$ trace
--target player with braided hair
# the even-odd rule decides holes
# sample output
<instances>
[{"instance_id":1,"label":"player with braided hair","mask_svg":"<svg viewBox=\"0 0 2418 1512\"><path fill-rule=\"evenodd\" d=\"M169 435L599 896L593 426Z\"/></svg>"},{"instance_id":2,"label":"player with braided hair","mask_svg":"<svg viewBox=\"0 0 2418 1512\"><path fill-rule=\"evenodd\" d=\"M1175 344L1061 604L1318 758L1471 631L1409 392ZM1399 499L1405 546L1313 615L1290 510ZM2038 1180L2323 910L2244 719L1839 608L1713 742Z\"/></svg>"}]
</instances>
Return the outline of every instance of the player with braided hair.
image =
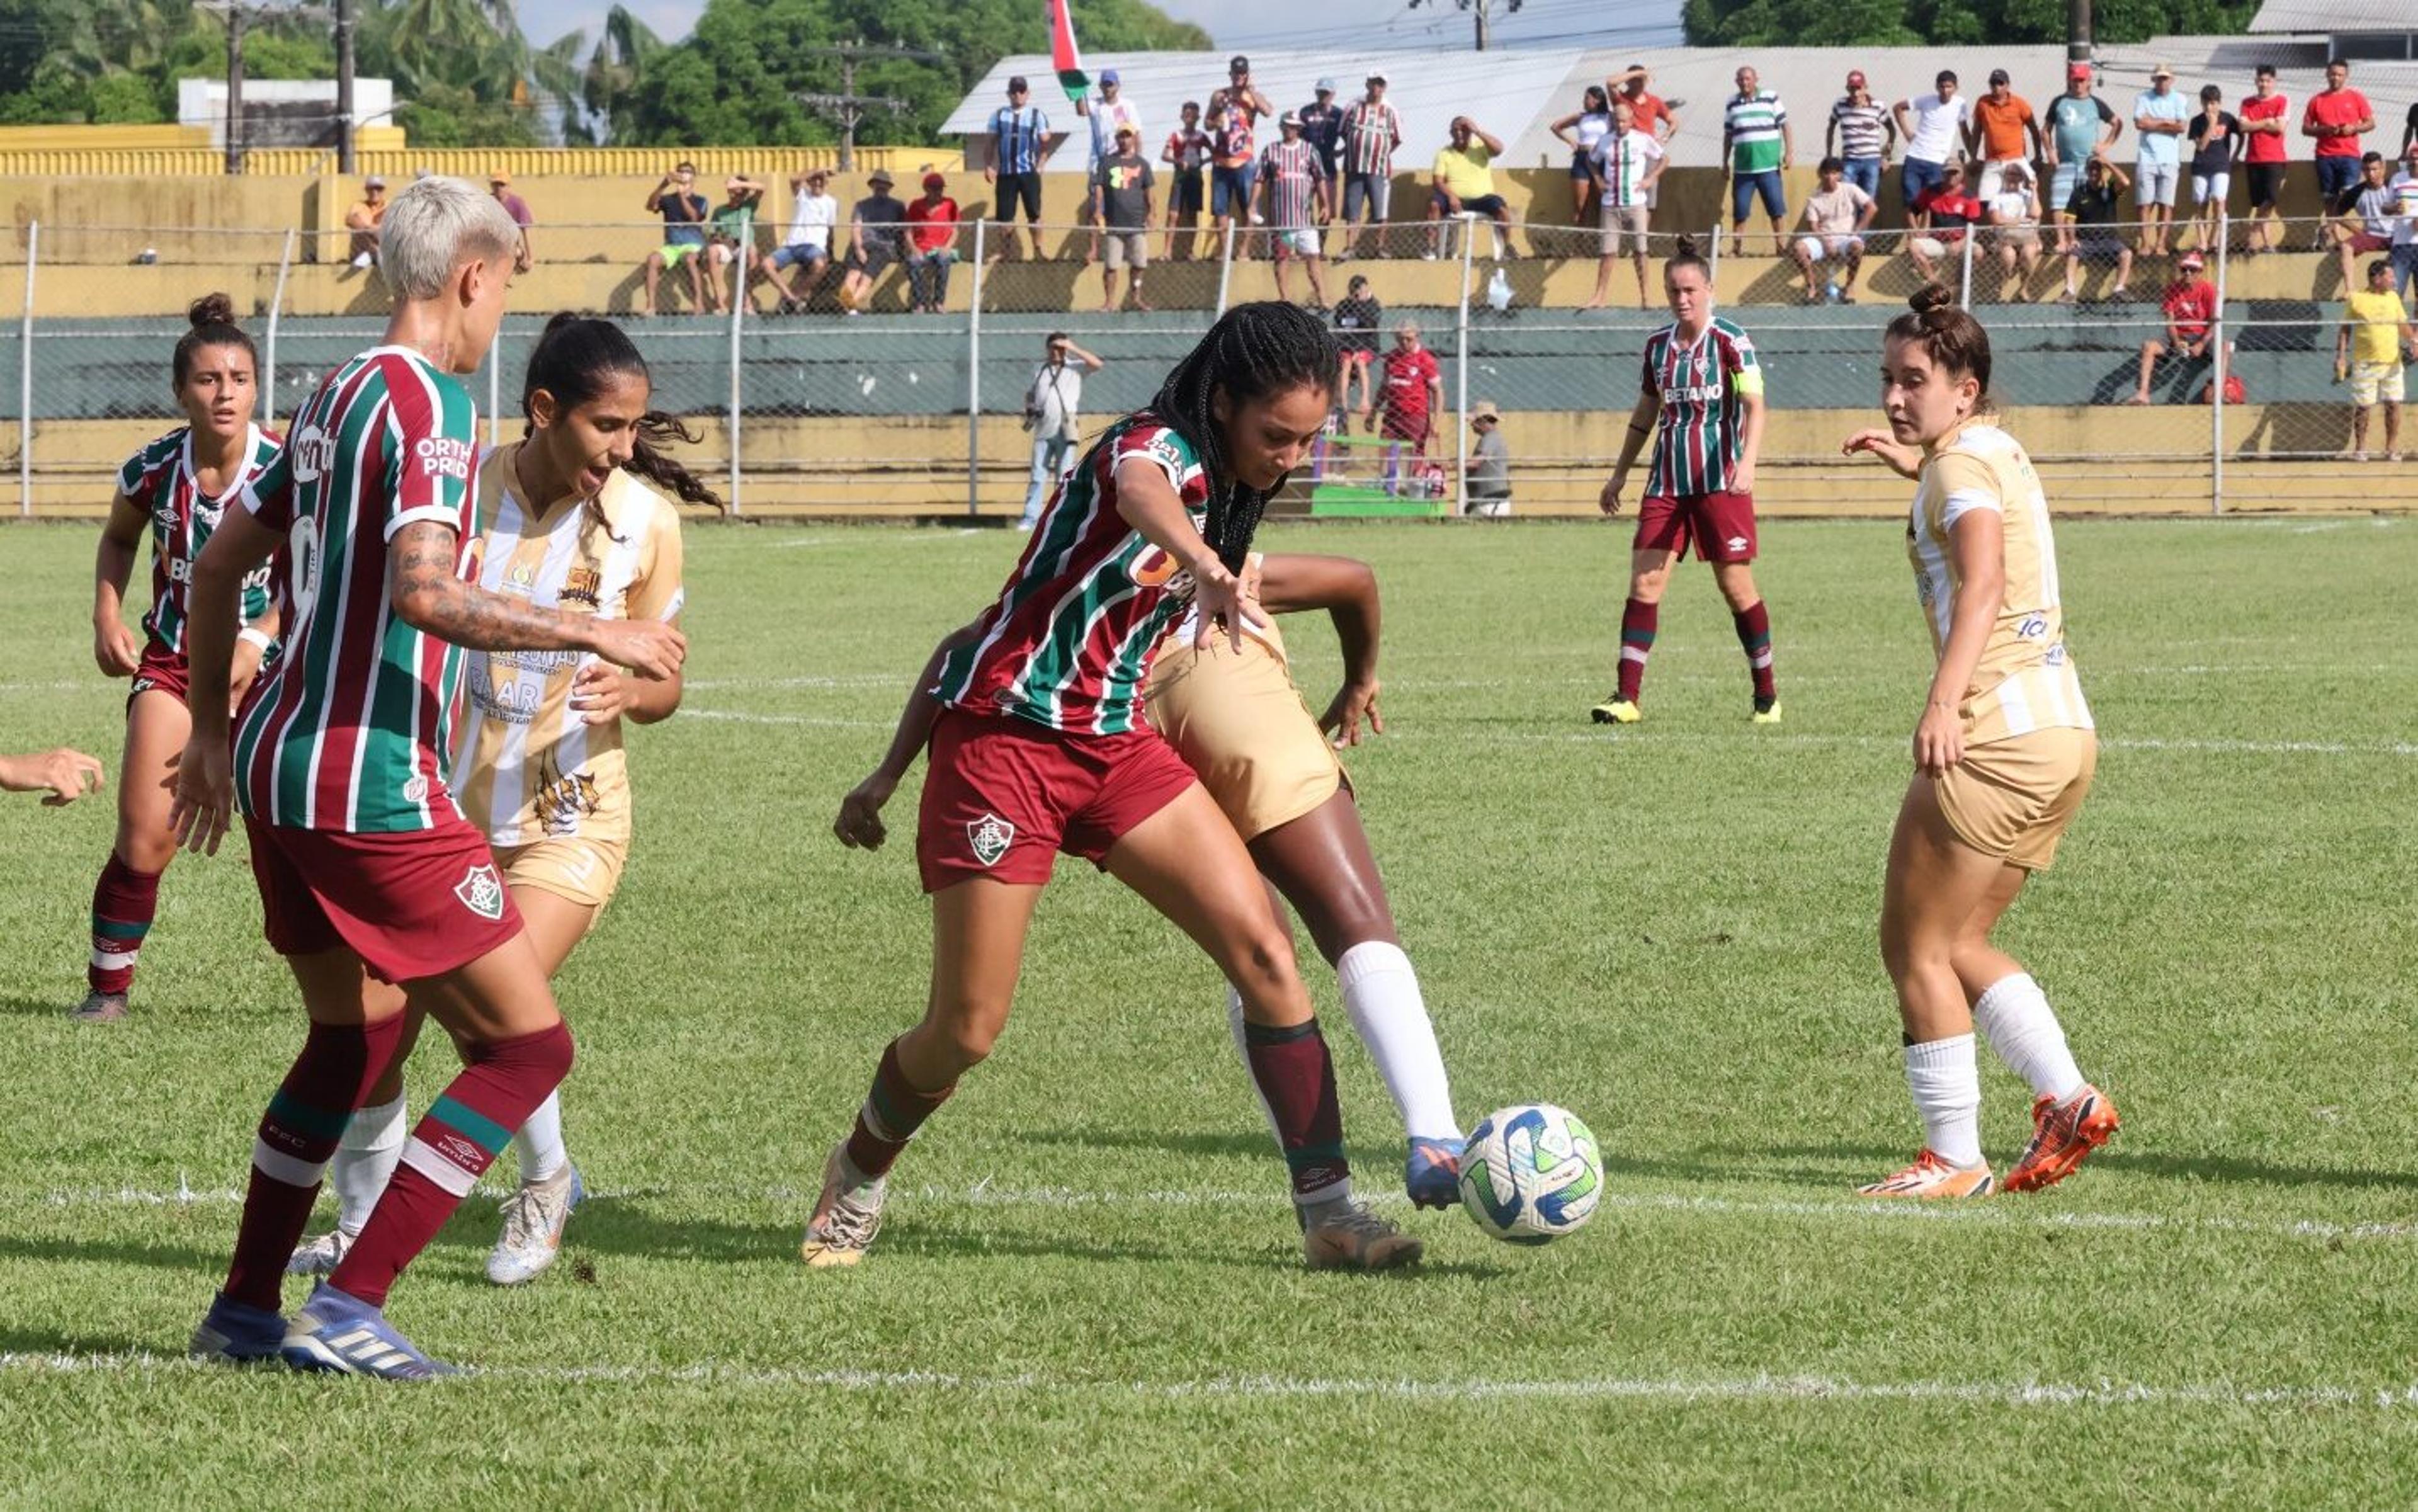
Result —
<instances>
[{"instance_id":1,"label":"player with braided hair","mask_svg":"<svg viewBox=\"0 0 2418 1512\"><path fill-rule=\"evenodd\" d=\"M935 654L901 724L931 728L916 848L935 923L933 979L923 1021L887 1046L850 1135L832 1152L801 1251L810 1266L850 1266L862 1259L880 1225L888 1173L911 1138L990 1049L1008 1016L1031 919L1059 851L1084 857L1125 882L1204 947L1243 1000L1248 1067L1279 1135L1310 1266L1379 1271L1416 1260L1420 1244L1352 1199L1332 1062L1297 970L1289 932L1276 916L1248 851L1183 758L1143 722L1140 693L1156 646L1186 607L1197 611L1196 641L1222 635L1239 649L1246 620L1263 617L1243 573L1264 505L1326 424L1339 360L1332 337L1318 318L1290 304L1262 301L1229 310L1171 373L1151 406L1110 425L1050 501L997 601ZM878 802L864 817L879 834Z\"/></svg>"}]
</instances>

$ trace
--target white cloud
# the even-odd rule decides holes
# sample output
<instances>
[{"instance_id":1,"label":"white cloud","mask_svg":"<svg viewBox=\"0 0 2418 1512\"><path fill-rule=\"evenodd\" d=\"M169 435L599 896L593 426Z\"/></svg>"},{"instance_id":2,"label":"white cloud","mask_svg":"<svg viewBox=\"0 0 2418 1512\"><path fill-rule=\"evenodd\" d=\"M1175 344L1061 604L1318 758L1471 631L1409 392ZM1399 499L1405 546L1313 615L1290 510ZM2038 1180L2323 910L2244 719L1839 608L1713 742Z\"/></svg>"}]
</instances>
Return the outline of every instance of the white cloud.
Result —
<instances>
[{"instance_id":1,"label":"white cloud","mask_svg":"<svg viewBox=\"0 0 2418 1512\"><path fill-rule=\"evenodd\" d=\"M591 38L601 34L612 0L520 0L515 8L523 33L542 46L574 30L585 30ZM688 34L704 7L704 0L623 0L627 8L660 37L674 40Z\"/></svg>"}]
</instances>

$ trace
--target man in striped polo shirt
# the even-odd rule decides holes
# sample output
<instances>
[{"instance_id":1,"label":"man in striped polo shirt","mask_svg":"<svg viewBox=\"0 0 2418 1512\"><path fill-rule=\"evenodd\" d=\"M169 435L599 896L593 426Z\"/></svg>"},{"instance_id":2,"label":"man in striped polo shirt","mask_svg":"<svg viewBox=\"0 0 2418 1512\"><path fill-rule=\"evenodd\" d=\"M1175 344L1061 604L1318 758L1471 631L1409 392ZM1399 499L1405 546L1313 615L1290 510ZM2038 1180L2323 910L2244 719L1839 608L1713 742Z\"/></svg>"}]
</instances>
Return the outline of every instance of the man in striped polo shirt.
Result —
<instances>
[{"instance_id":1,"label":"man in striped polo shirt","mask_svg":"<svg viewBox=\"0 0 2418 1512\"><path fill-rule=\"evenodd\" d=\"M1775 256L1783 253L1786 205L1783 174L1793 162L1793 137L1784 109L1775 93L1760 89L1756 69L1742 66L1736 74L1737 92L1725 106L1723 138L1733 212L1733 255L1743 255L1742 235L1754 200L1759 196L1769 221Z\"/></svg>"},{"instance_id":2,"label":"man in striped polo shirt","mask_svg":"<svg viewBox=\"0 0 2418 1512\"><path fill-rule=\"evenodd\" d=\"M1363 235L1383 238L1383 226L1389 218L1393 155L1403 140L1403 125L1399 113L1385 98L1388 81L1383 73L1371 72L1365 82L1365 95L1344 110L1339 128L1343 179L1341 219L1349 226L1362 221L1365 205L1367 224L1377 229ZM1365 256L1372 251L1365 241L1358 251ZM1344 256L1354 251L1347 242Z\"/></svg>"},{"instance_id":3,"label":"man in striped polo shirt","mask_svg":"<svg viewBox=\"0 0 2418 1512\"><path fill-rule=\"evenodd\" d=\"M1288 113L1280 119L1280 139L1263 149L1259 168L1278 299L1291 299L1285 269L1295 258L1304 262L1315 309L1325 308L1321 272L1322 255L1320 220L1331 214L1331 187L1322 154L1305 137L1299 115Z\"/></svg>"},{"instance_id":4,"label":"man in striped polo shirt","mask_svg":"<svg viewBox=\"0 0 2418 1512\"><path fill-rule=\"evenodd\" d=\"M383 223L381 270L397 301L381 344L338 368L296 414L288 446L225 516L193 570L189 640L192 734L177 766L174 822L183 843L213 852L240 804L271 946L289 961L310 1018L307 1039L258 1126L251 1177L227 1280L191 1341L195 1356L233 1363L280 1358L300 1368L411 1379L445 1372L384 1319L387 1291L572 1065L572 1041L482 833L460 814L444 778L464 648L592 654L654 679L679 668L685 641L667 624L575 616L466 584L477 449L474 408L462 378L476 370L501 319L519 230L501 206L463 180L429 177L402 191ZM340 1136L401 1046L406 985L455 1039L466 1065L420 1122L363 1232L288 1326L280 1285ZM280 595L286 650L253 689L231 739L228 683L241 580L283 547L288 557Z\"/></svg>"},{"instance_id":5,"label":"man in striped polo shirt","mask_svg":"<svg viewBox=\"0 0 2418 1512\"><path fill-rule=\"evenodd\" d=\"M986 182L996 186L993 219L1002 228L999 243L992 254L994 260L1014 252L1020 256L1014 220L1019 202L1031 229L1033 254L1037 260L1041 253L1041 174L1050 155L1048 118L1030 101L1029 82L1019 74L1007 82L1008 104L995 111L989 120L990 160L984 169Z\"/></svg>"}]
</instances>

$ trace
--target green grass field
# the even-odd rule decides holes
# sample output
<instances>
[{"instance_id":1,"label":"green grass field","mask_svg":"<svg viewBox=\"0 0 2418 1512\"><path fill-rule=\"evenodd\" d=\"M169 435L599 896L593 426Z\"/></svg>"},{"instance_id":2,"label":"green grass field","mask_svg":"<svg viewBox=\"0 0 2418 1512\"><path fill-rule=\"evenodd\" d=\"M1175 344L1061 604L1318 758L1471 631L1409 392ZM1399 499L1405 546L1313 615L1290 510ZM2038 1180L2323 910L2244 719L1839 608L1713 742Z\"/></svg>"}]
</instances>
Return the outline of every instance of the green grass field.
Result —
<instances>
[{"instance_id":1,"label":"green grass field","mask_svg":"<svg viewBox=\"0 0 2418 1512\"><path fill-rule=\"evenodd\" d=\"M1072 863L1042 909L1017 1021L900 1167L890 1227L861 1271L809 1274L794 1253L822 1154L853 1113L881 1044L921 1009L928 940L908 843L869 858L830 838L835 802L872 761L927 646L995 590L1016 539L947 530L717 528L692 532L688 708L633 740L641 828L622 896L558 984L581 1046L567 1122L591 1190L553 1274L512 1293L481 1278L494 1207L478 1197L394 1293L397 1322L476 1376L419 1388L205 1369L180 1358L229 1248L254 1121L299 1034L289 979L265 947L241 848L171 872L129 1023L77 1026L88 894L113 827L110 803L0 806L0 1504L31 1506L930 1505L2393 1505L2418 1500L2418 660L2407 626L2418 527L2368 520L2066 524L2060 532L2071 637L2106 742L2095 796L2004 934L2062 1010L2085 1068L2122 1104L2125 1131L2053 1193L1937 1211L1864 1204L1850 1192L1917 1148L1873 915L1929 657L1895 524L1775 524L1765 548L1787 725L1750 730L1742 660L1709 579L1691 566L1665 611L1643 726L1613 736L1584 722L1610 672L1627 532L1599 527L1292 527L1270 544L1370 557L1386 587L1385 736L1353 766L1467 1117L1531 1098L1576 1108L1603 1140L1610 1195L1588 1230L1542 1251L1494 1245L1459 1214L1410 1214L1399 1197L1400 1129L1318 970L1363 1184L1429 1241L1424 1273L1371 1277L1307 1275L1211 968L1127 894ZM89 529L0 528L0 749L71 741L116 761L121 695L88 656ZM2028 1129L2023 1088L1984 1056L1984 1139L2003 1168ZM1314 701L1335 671L1331 635L1293 633ZM428 1049L411 1077L416 1107L449 1073Z\"/></svg>"}]
</instances>

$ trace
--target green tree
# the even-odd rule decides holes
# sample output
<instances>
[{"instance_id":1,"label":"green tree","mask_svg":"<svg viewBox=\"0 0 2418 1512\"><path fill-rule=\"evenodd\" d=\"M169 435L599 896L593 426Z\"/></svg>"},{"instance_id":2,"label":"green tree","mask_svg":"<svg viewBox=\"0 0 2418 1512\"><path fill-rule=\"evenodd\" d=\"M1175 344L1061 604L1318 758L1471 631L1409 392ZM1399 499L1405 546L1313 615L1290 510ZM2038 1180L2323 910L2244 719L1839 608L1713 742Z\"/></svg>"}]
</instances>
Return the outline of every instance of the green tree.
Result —
<instances>
[{"instance_id":1,"label":"green tree","mask_svg":"<svg viewBox=\"0 0 2418 1512\"><path fill-rule=\"evenodd\" d=\"M1691 45L1741 47L1806 46L1898 46L2058 43L2067 38L2065 0L1686 0L1682 22ZM2104 43L2135 43L2155 35L2237 34L2245 31L2259 0L2094 0L2094 36Z\"/></svg>"}]
</instances>

